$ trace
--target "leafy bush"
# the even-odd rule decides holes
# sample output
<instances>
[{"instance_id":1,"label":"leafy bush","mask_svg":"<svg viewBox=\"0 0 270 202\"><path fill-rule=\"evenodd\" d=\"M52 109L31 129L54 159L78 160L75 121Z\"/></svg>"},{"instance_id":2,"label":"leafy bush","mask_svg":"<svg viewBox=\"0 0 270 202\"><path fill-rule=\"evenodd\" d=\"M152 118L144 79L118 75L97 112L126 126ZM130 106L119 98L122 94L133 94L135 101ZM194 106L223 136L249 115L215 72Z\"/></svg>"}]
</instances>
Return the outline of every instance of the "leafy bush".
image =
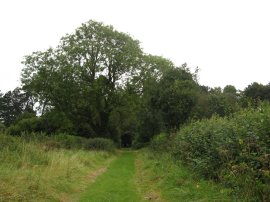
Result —
<instances>
[{"instance_id":1,"label":"leafy bush","mask_svg":"<svg viewBox=\"0 0 270 202\"><path fill-rule=\"evenodd\" d=\"M171 139L172 137L167 134L163 133L161 133L158 135L153 137L153 138L150 144L150 148L153 150L158 151L162 151L162 152L166 151L170 151L171 149L172 143Z\"/></svg>"},{"instance_id":2,"label":"leafy bush","mask_svg":"<svg viewBox=\"0 0 270 202\"><path fill-rule=\"evenodd\" d=\"M19 122L24 119L36 118L36 114L35 113L25 112L21 114L16 118L16 119L13 124L17 124Z\"/></svg>"},{"instance_id":3,"label":"leafy bush","mask_svg":"<svg viewBox=\"0 0 270 202\"><path fill-rule=\"evenodd\" d=\"M29 113L25 113L21 114L11 126L7 129L7 133L13 135L20 135L24 133L33 133L31 132L39 133L43 132L49 134L62 133L66 133L73 134L74 132L72 127L73 127L69 120L62 114L52 113L54 112L49 112L47 113L41 117L36 117L35 114Z\"/></svg>"},{"instance_id":4,"label":"leafy bush","mask_svg":"<svg viewBox=\"0 0 270 202\"><path fill-rule=\"evenodd\" d=\"M40 118L38 117L31 117L33 118L29 118L18 120L18 122L17 123L12 125L7 129L7 133L11 135L20 135L25 132L31 133L32 132L37 132L41 131L42 126L42 122Z\"/></svg>"},{"instance_id":5,"label":"leafy bush","mask_svg":"<svg viewBox=\"0 0 270 202\"><path fill-rule=\"evenodd\" d=\"M223 182L226 186L235 187L235 190L241 192L243 196L257 200L270 200L270 141L270 106L266 105L255 109L248 109L235 114L232 118L228 118L212 117L212 119L195 122L183 128L175 137L171 151L175 158L180 160L205 177L217 180Z\"/></svg>"},{"instance_id":6,"label":"leafy bush","mask_svg":"<svg viewBox=\"0 0 270 202\"><path fill-rule=\"evenodd\" d=\"M86 150L87 149L94 150L102 150L112 152L116 149L115 145L112 140L103 138L90 138L92 139L88 139L85 145Z\"/></svg>"},{"instance_id":7,"label":"leafy bush","mask_svg":"<svg viewBox=\"0 0 270 202\"><path fill-rule=\"evenodd\" d=\"M59 143L61 148L72 149L72 148L81 149L85 148L85 142L88 140L85 138L77 136L69 135L62 133L63 134L58 134L52 137L51 143L53 144L52 141L53 140ZM55 145L58 147L56 143Z\"/></svg>"}]
</instances>

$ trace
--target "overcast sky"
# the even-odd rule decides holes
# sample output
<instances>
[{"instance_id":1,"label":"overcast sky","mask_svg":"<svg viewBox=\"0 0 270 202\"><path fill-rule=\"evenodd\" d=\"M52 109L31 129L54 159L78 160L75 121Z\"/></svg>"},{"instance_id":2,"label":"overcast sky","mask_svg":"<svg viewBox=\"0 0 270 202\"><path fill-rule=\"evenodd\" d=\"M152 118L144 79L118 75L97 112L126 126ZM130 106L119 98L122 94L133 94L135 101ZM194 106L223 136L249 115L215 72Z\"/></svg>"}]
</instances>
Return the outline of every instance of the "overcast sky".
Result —
<instances>
[{"instance_id":1,"label":"overcast sky","mask_svg":"<svg viewBox=\"0 0 270 202\"><path fill-rule=\"evenodd\" d=\"M134 38L140 41L144 52L165 57L172 60L177 66L186 63L194 69L197 65L200 69L200 84L212 87L218 86L223 87L228 84L235 85L238 89L242 89L254 81L266 84L270 81L270 1L266 0L95 0L0 0L0 90L4 92L12 89L19 85L20 72L23 67L21 63L24 55L30 54L34 51L43 50L57 45L61 37L72 32L83 23L91 19L113 25L117 30L128 33Z\"/></svg>"}]
</instances>

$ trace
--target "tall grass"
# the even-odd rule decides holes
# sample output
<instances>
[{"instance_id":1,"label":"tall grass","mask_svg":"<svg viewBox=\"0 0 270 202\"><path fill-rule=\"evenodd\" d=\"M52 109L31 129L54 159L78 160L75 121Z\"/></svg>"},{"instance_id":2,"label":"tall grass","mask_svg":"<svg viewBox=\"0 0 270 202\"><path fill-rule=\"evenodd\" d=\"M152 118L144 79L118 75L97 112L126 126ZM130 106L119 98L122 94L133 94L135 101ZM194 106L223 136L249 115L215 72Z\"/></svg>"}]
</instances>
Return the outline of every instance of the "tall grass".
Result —
<instances>
[{"instance_id":1,"label":"tall grass","mask_svg":"<svg viewBox=\"0 0 270 202\"><path fill-rule=\"evenodd\" d=\"M14 137L3 134L0 134L0 201L56 201L65 200L63 201L74 200L71 198L84 189L82 181L83 182L88 174L98 168L105 165L112 156L112 154L104 151L90 151L79 149L75 146L68 149L64 148L60 141L56 141L52 138L39 136Z\"/></svg>"},{"instance_id":2,"label":"tall grass","mask_svg":"<svg viewBox=\"0 0 270 202\"><path fill-rule=\"evenodd\" d=\"M178 202L183 201L187 202L198 201L220 201L218 202L227 201L236 201L230 194L232 189L228 189L210 180L205 180L201 178L194 173L189 170L184 166L176 162L168 152L164 153L154 152L145 148L137 153L137 159L136 163L137 167L137 176L138 186L141 192L147 200L159 201Z\"/></svg>"}]
</instances>

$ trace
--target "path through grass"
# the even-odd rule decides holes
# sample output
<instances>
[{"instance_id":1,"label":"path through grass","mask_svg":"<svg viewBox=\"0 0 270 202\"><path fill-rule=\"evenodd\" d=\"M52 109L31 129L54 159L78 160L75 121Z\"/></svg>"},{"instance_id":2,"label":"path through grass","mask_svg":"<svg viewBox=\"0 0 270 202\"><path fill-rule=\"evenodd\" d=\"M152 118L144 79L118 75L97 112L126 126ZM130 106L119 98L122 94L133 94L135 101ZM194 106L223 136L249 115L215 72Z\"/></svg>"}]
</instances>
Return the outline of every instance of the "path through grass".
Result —
<instances>
[{"instance_id":1,"label":"path through grass","mask_svg":"<svg viewBox=\"0 0 270 202\"><path fill-rule=\"evenodd\" d=\"M98 178L94 184L90 185L87 191L83 196L80 201L83 202L138 202L143 201L137 191L134 177L135 169L134 161L135 157L133 152L124 151L115 161L114 160L103 175Z\"/></svg>"},{"instance_id":2,"label":"path through grass","mask_svg":"<svg viewBox=\"0 0 270 202\"><path fill-rule=\"evenodd\" d=\"M80 201L85 202L141 202L145 201L164 202L175 202L184 201L188 202L199 201L209 201L214 202L218 201L222 202L237 201L235 197L230 194L231 190L225 188L220 185L210 181L204 180L182 166L175 163L169 155L165 154L156 155L147 150L142 150L138 152L130 151L123 151L109 166L106 172L98 177L94 183L90 185L83 196Z\"/></svg>"}]
</instances>

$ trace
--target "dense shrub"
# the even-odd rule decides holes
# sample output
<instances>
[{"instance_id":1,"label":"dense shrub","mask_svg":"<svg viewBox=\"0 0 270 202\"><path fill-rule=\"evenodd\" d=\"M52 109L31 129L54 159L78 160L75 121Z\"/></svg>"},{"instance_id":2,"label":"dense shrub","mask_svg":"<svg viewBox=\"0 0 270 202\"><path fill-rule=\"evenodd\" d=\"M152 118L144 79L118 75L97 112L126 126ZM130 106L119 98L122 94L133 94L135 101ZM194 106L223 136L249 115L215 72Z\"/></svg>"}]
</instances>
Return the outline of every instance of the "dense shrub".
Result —
<instances>
[{"instance_id":1,"label":"dense shrub","mask_svg":"<svg viewBox=\"0 0 270 202\"><path fill-rule=\"evenodd\" d=\"M167 152L171 151L172 141L172 137L174 136L169 136L169 135L164 133L160 133L159 135L153 137L153 138L150 144L150 148L153 150L158 151Z\"/></svg>"},{"instance_id":2,"label":"dense shrub","mask_svg":"<svg viewBox=\"0 0 270 202\"><path fill-rule=\"evenodd\" d=\"M53 140L59 143L61 148L71 149L72 148L81 149L85 148L85 145L87 141L87 139L79 136L76 136L64 134L62 133L63 134L59 134L52 136L51 142L53 145L52 140ZM56 146L58 145L56 144L55 144Z\"/></svg>"},{"instance_id":3,"label":"dense shrub","mask_svg":"<svg viewBox=\"0 0 270 202\"><path fill-rule=\"evenodd\" d=\"M34 132L40 132L42 127L42 120L38 117L33 117L31 118L21 119L17 122L9 127L7 130L7 133L11 135L20 135L25 132L29 133Z\"/></svg>"},{"instance_id":4,"label":"dense shrub","mask_svg":"<svg viewBox=\"0 0 270 202\"><path fill-rule=\"evenodd\" d=\"M65 133L74 134L73 126L70 122L63 114L59 113L59 114L51 112L47 113L41 117L37 117L35 114L31 113L25 113L21 114L7 130L7 133L11 135L20 135L24 133L33 133L31 132L39 133L43 132L44 133L50 134L61 133ZM0 129L1 131L1 126Z\"/></svg>"},{"instance_id":5,"label":"dense shrub","mask_svg":"<svg viewBox=\"0 0 270 202\"><path fill-rule=\"evenodd\" d=\"M183 128L175 137L171 151L175 158L180 160L205 177L217 180L224 183L225 185L233 187L240 192L247 198L253 198L256 200L270 200L270 111L270 106L262 106L257 109L248 109L235 114L232 118L228 118L212 117L212 119L195 122Z\"/></svg>"},{"instance_id":6,"label":"dense shrub","mask_svg":"<svg viewBox=\"0 0 270 202\"><path fill-rule=\"evenodd\" d=\"M115 145L112 140L103 138L91 138L86 141L85 147L86 149L95 150L100 150L109 151L111 152L115 150Z\"/></svg>"}]
</instances>

